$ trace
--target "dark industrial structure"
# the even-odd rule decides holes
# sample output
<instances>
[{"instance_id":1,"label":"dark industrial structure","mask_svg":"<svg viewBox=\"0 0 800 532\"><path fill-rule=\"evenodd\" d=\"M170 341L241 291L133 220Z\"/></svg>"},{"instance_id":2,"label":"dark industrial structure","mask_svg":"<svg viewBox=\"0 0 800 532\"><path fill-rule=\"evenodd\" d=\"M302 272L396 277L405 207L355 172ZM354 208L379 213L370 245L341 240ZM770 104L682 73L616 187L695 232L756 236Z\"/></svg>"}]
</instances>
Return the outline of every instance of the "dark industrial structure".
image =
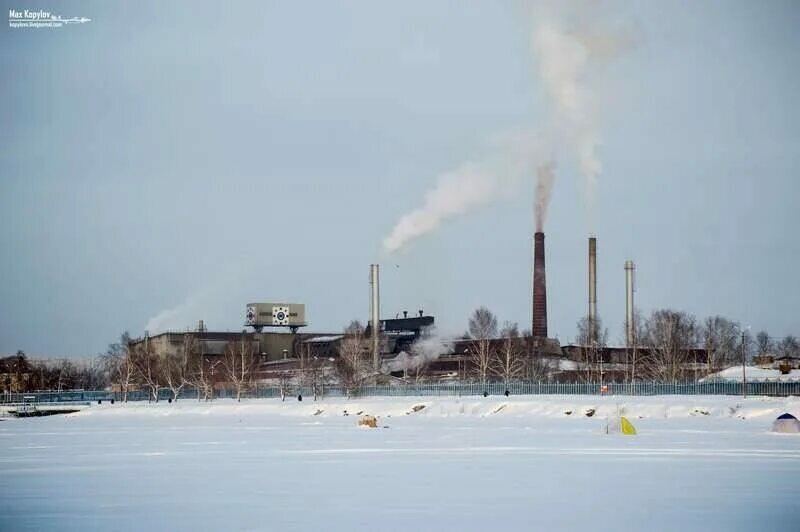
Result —
<instances>
[{"instance_id":1,"label":"dark industrial structure","mask_svg":"<svg viewBox=\"0 0 800 532\"><path fill-rule=\"evenodd\" d=\"M536 232L534 236L534 257L532 291L532 326L531 330L534 337L541 338L546 338L548 333L547 322L547 306L546 285L544 232Z\"/></svg>"}]
</instances>

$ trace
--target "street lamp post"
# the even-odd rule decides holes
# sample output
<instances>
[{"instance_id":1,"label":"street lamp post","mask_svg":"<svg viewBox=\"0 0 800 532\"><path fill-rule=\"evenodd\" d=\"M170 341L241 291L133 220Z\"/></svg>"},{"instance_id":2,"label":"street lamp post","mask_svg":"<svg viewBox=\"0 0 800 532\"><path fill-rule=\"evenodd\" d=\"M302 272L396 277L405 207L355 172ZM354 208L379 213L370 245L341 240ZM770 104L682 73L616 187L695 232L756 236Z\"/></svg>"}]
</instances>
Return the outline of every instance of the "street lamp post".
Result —
<instances>
[{"instance_id":1,"label":"street lamp post","mask_svg":"<svg viewBox=\"0 0 800 532\"><path fill-rule=\"evenodd\" d=\"M741 335L741 344L742 366L742 394L745 399L747 395L746 392L747 387L746 372L746 337L745 332L746 331L742 330Z\"/></svg>"}]
</instances>

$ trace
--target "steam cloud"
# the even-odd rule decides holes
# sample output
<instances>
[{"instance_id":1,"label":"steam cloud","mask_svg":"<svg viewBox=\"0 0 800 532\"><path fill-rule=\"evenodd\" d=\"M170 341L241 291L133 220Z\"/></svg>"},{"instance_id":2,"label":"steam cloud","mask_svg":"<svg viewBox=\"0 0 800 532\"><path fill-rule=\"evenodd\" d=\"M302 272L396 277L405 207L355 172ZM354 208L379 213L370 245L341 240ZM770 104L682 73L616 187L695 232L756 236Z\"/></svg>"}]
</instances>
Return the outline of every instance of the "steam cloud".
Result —
<instances>
[{"instance_id":1,"label":"steam cloud","mask_svg":"<svg viewBox=\"0 0 800 532\"><path fill-rule=\"evenodd\" d=\"M632 35L600 30L589 25L588 20L595 25L600 18L590 16L583 20L578 20L563 10L565 3L546 4L534 28L532 42L533 53L537 61L538 73L553 103L554 117L556 128L574 150L585 185L589 224L593 225L593 213L598 176L602 173L602 164L598 152L599 136L596 129L594 110L596 104L587 79L590 73L606 61L614 57L633 42ZM546 196L544 204L537 202L537 206L546 213ZM544 216L537 216L537 225L544 220Z\"/></svg>"},{"instance_id":2,"label":"steam cloud","mask_svg":"<svg viewBox=\"0 0 800 532\"><path fill-rule=\"evenodd\" d=\"M544 2L537 7L531 42L538 73L551 103L552 123L536 142L522 150L498 153L500 163L489 164L469 162L439 176L435 187L426 193L422 206L401 217L383 243L385 252L394 252L416 238L434 231L447 220L469 212L494 200L502 189L514 181L516 171L531 174L532 168L537 168L536 205L536 228L542 231L554 180L555 156L541 157L542 152L532 147L546 144L567 146L577 160L585 185L589 224L593 225L595 189L602 167L598 151L599 139L593 110L597 107L588 79L599 67L633 42L631 34L615 33L597 28L603 13L597 13L589 2Z\"/></svg>"},{"instance_id":3,"label":"steam cloud","mask_svg":"<svg viewBox=\"0 0 800 532\"><path fill-rule=\"evenodd\" d=\"M537 169L537 181L535 195L535 223L537 232L542 232L548 209L554 178L555 162L551 160L540 165Z\"/></svg>"},{"instance_id":4,"label":"steam cloud","mask_svg":"<svg viewBox=\"0 0 800 532\"><path fill-rule=\"evenodd\" d=\"M396 225L389 236L384 241L384 249L390 252L396 251L409 241L434 230L446 219L457 216L491 200L497 191L497 176L490 170L474 163L466 163L459 168L441 175L434 189L426 193L423 206L403 216Z\"/></svg>"},{"instance_id":5,"label":"steam cloud","mask_svg":"<svg viewBox=\"0 0 800 532\"><path fill-rule=\"evenodd\" d=\"M449 354L453 352L453 339L439 335L435 329L431 329L422 337L412 344L410 349L411 353L403 351L391 360L384 362L382 367L383 373L389 373L397 371L414 371L423 367L436 359L443 354Z\"/></svg>"},{"instance_id":6,"label":"steam cloud","mask_svg":"<svg viewBox=\"0 0 800 532\"><path fill-rule=\"evenodd\" d=\"M436 186L425 194L422 207L403 215L383 242L384 250L388 252L397 251L412 240L436 230L445 221L471 211L494 200L502 190L507 189L522 176L531 172L536 155L541 149L541 140L530 133L517 133L497 139L493 146L496 157L479 162L467 162L455 169L441 174L437 180Z\"/></svg>"}]
</instances>

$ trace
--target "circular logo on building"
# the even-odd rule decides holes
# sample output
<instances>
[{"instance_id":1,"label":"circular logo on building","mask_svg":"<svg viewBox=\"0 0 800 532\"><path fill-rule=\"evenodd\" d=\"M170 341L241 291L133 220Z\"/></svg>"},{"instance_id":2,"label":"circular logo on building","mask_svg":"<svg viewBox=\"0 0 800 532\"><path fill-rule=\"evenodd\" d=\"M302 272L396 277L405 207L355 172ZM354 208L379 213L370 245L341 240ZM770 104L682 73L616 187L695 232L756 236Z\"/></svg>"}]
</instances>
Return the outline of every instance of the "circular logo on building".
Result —
<instances>
[{"instance_id":1,"label":"circular logo on building","mask_svg":"<svg viewBox=\"0 0 800 532\"><path fill-rule=\"evenodd\" d=\"M272 325L284 326L289 325L289 308L285 306L274 306L272 309Z\"/></svg>"}]
</instances>

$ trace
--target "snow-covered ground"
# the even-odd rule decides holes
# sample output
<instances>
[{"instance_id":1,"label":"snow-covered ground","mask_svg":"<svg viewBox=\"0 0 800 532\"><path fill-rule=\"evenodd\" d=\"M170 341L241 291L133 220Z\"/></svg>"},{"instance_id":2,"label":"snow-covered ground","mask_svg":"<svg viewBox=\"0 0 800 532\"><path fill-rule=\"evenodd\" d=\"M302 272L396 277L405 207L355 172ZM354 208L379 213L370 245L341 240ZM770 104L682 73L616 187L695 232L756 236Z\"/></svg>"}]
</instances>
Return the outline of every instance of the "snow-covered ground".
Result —
<instances>
[{"instance_id":1,"label":"snow-covered ground","mask_svg":"<svg viewBox=\"0 0 800 532\"><path fill-rule=\"evenodd\" d=\"M800 418L800 400L726 397L537 397L327 399L323 402L264 400L241 402L93 405L75 414L29 419L0 418L0 530L603 530L800 530L800 436L769 433L773 419L787 410ZM637 436L605 435L606 416L619 412L628 417L640 432ZM379 416L379 429L357 428L358 411Z\"/></svg>"},{"instance_id":2,"label":"snow-covered ground","mask_svg":"<svg viewBox=\"0 0 800 532\"><path fill-rule=\"evenodd\" d=\"M794 369L783 375L779 369L768 369L749 366L745 366L745 373L747 380L751 382L756 381L800 381L800 370ZM734 366L713 374L702 380L706 381L721 380L741 382L743 374L741 366Z\"/></svg>"}]
</instances>

